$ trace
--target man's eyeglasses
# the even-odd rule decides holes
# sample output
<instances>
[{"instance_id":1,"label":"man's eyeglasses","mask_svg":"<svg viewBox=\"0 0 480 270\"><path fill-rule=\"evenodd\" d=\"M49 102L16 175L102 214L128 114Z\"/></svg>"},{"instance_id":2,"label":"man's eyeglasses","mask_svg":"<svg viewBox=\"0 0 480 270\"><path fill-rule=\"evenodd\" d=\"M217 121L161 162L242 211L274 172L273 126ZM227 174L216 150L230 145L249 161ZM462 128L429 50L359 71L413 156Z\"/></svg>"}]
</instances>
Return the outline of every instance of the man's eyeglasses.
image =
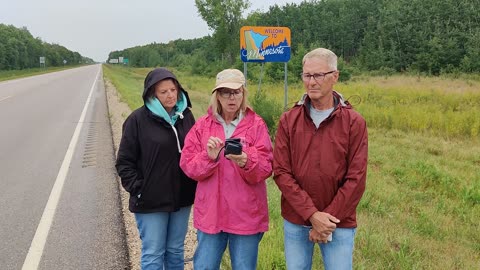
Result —
<instances>
[{"instance_id":1,"label":"man's eyeglasses","mask_svg":"<svg viewBox=\"0 0 480 270\"><path fill-rule=\"evenodd\" d=\"M326 75L336 72L336 70L335 70L324 73L314 73L316 74L301 73L301 77L304 82L309 82L312 77L313 77L315 81L323 81Z\"/></svg>"},{"instance_id":2,"label":"man's eyeglasses","mask_svg":"<svg viewBox=\"0 0 480 270\"><path fill-rule=\"evenodd\" d=\"M226 98L230 98L232 96L236 98L241 97L243 95L243 91L239 89L231 91L227 90L217 90L218 93L221 97Z\"/></svg>"}]
</instances>

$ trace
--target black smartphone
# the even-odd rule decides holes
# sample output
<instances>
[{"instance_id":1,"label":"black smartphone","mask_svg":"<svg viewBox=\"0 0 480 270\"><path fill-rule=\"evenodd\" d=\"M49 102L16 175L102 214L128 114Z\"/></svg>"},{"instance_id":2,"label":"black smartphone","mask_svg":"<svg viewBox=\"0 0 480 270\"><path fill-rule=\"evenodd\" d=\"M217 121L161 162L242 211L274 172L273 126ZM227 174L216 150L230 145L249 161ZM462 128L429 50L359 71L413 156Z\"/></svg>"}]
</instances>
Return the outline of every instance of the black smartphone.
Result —
<instances>
[{"instance_id":1,"label":"black smartphone","mask_svg":"<svg viewBox=\"0 0 480 270\"><path fill-rule=\"evenodd\" d=\"M230 138L225 141L225 146L224 155L232 154L236 155L240 155L242 152L242 145L239 138Z\"/></svg>"}]
</instances>

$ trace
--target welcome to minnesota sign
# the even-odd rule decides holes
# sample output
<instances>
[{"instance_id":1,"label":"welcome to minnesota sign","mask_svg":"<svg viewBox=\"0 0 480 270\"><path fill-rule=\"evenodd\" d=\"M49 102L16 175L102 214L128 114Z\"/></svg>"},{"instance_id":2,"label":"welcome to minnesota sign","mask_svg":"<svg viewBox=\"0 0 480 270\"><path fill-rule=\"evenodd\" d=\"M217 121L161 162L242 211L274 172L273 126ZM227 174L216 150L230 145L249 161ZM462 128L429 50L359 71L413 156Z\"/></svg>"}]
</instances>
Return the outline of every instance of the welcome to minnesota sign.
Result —
<instances>
[{"instance_id":1,"label":"welcome to minnesota sign","mask_svg":"<svg viewBox=\"0 0 480 270\"><path fill-rule=\"evenodd\" d=\"M269 27L245 26L240 29L240 48L241 60L244 62L288 62L290 58L291 48L291 36L290 29L286 27Z\"/></svg>"}]
</instances>

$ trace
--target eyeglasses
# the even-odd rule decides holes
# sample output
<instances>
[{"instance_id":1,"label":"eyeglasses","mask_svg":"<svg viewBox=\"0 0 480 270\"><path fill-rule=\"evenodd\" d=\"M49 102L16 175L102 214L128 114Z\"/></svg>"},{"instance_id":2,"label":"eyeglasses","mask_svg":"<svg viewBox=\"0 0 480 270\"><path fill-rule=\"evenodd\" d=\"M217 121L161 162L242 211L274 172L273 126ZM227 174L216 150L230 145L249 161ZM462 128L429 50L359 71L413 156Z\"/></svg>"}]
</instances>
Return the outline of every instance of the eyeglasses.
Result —
<instances>
[{"instance_id":1,"label":"eyeglasses","mask_svg":"<svg viewBox=\"0 0 480 270\"><path fill-rule=\"evenodd\" d=\"M243 95L243 91L239 89L231 91L225 90L217 90L217 91L221 97L226 98L230 98L232 96L236 98L241 97Z\"/></svg>"},{"instance_id":2,"label":"eyeglasses","mask_svg":"<svg viewBox=\"0 0 480 270\"><path fill-rule=\"evenodd\" d=\"M313 77L315 81L323 81L326 75L336 72L336 70L335 70L324 73L314 73L316 74L301 73L301 77L304 82L309 82L312 77Z\"/></svg>"}]
</instances>

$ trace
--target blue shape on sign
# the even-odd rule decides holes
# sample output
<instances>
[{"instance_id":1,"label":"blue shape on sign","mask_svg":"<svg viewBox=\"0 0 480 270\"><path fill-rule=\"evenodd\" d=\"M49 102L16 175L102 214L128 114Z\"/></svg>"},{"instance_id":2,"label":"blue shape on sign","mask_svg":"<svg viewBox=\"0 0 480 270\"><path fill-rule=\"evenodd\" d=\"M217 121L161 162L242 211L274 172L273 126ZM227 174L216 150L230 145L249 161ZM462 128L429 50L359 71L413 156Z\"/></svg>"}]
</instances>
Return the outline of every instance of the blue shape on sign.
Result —
<instances>
[{"instance_id":1,"label":"blue shape on sign","mask_svg":"<svg viewBox=\"0 0 480 270\"><path fill-rule=\"evenodd\" d=\"M257 48L261 48L262 46L263 41L269 37L265 35L262 35L251 30L250 29L250 34Z\"/></svg>"}]
</instances>

